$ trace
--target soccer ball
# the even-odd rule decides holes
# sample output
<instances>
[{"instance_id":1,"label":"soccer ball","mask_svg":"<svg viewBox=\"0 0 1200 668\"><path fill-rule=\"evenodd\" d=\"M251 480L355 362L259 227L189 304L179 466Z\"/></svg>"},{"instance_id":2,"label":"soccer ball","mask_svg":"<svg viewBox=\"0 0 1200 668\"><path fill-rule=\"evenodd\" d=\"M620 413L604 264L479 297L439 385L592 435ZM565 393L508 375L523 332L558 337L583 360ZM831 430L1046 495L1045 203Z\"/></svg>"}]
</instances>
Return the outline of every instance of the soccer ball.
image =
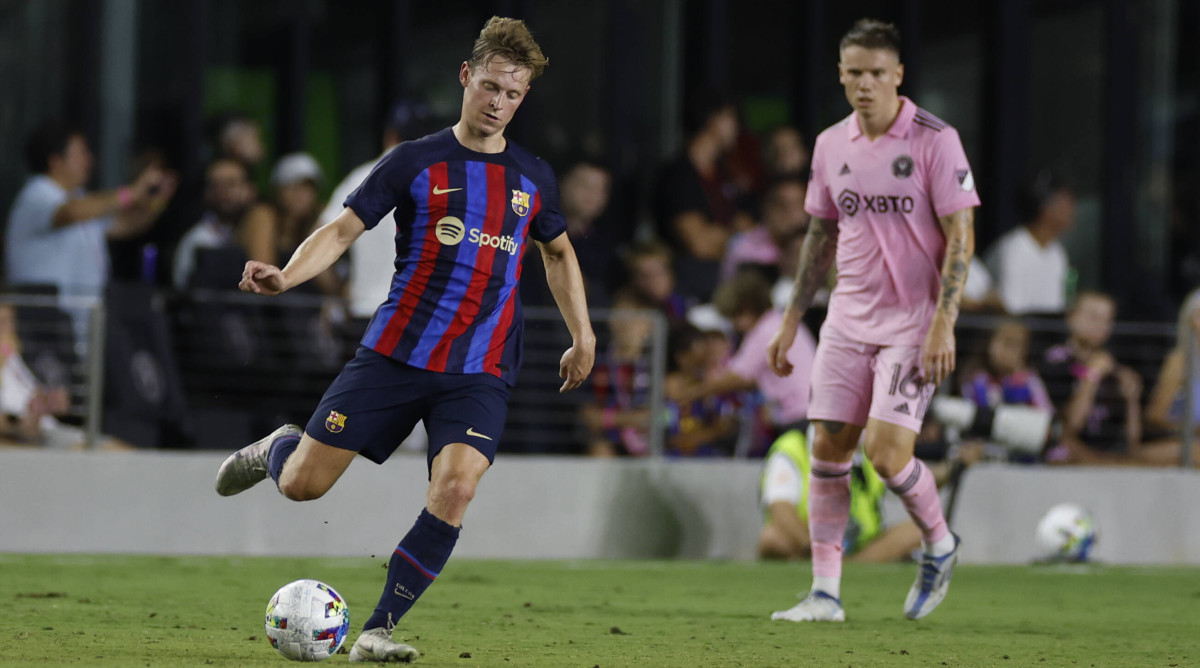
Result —
<instances>
[{"instance_id":1,"label":"soccer ball","mask_svg":"<svg viewBox=\"0 0 1200 668\"><path fill-rule=\"evenodd\" d=\"M1043 557L1049 560L1080 562L1087 561L1096 540L1096 530L1094 520L1086 510L1076 504L1064 503L1052 507L1038 523L1036 535Z\"/></svg>"},{"instance_id":2,"label":"soccer ball","mask_svg":"<svg viewBox=\"0 0 1200 668\"><path fill-rule=\"evenodd\" d=\"M286 658L298 661L321 661L336 653L343 644L349 629L349 611L344 599L330 586L313 579L301 579L281 587L271 598L266 609L265 626L270 645Z\"/></svg>"}]
</instances>

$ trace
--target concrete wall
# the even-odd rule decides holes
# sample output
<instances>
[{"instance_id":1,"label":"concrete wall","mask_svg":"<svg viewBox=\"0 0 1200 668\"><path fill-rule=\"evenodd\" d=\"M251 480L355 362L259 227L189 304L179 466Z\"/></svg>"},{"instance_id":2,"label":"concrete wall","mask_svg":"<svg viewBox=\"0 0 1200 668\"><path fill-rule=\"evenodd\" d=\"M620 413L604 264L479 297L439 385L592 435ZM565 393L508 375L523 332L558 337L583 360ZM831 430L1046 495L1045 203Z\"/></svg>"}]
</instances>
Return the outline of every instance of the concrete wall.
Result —
<instances>
[{"instance_id":1,"label":"concrete wall","mask_svg":"<svg viewBox=\"0 0 1200 668\"><path fill-rule=\"evenodd\" d=\"M210 453L74 453L0 449L0 552L114 552L127 553L363 556L388 552L410 525L424 503L426 474L423 456L397 456L383 466L357 461L324 499L300 504L287 501L267 482L237 497L222 498L212 491L213 476L224 456ZM761 515L756 503L759 463L742 461L639 462L502 456L485 478L467 517L456 556L472 558L752 558ZM1033 530L1040 515L1054 503L1070 500L1091 507L1102 530L1096 557L1114 563L1200 563L1200 512L1200 475L1172 470L1069 470L982 466L965 475L954 524L964 539L964 561L1016 563L1027 561L1034 553ZM887 515L896 517L897 502L890 500Z\"/></svg>"}]
</instances>

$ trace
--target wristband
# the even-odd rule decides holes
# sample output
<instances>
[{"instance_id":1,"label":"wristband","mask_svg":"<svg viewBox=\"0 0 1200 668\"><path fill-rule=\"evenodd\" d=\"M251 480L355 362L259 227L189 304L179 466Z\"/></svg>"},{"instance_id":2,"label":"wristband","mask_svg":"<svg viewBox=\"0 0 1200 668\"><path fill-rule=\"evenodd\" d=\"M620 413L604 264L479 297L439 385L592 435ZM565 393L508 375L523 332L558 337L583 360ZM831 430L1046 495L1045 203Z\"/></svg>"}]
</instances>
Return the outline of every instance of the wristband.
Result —
<instances>
[{"instance_id":1,"label":"wristband","mask_svg":"<svg viewBox=\"0 0 1200 668\"><path fill-rule=\"evenodd\" d=\"M127 209L133 204L134 196L131 188L127 186L123 186L117 189L117 196L120 209Z\"/></svg>"}]
</instances>

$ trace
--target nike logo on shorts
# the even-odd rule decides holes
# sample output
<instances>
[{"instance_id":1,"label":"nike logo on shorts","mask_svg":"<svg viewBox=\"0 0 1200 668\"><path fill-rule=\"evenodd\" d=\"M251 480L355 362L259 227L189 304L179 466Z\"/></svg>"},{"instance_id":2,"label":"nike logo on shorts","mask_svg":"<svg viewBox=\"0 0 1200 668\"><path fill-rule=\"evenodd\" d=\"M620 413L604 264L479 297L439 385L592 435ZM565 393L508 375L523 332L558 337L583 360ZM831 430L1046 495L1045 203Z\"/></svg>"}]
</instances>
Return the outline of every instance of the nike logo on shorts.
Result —
<instances>
[{"instance_id":1,"label":"nike logo on shorts","mask_svg":"<svg viewBox=\"0 0 1200 668\"><path fill-rule=\"evenodd\" d=\"M466 432L467 435L485 439L490 441L494 440L490 437L477 432L472 428L468 428Z\"/></svg>"}]
</instances>

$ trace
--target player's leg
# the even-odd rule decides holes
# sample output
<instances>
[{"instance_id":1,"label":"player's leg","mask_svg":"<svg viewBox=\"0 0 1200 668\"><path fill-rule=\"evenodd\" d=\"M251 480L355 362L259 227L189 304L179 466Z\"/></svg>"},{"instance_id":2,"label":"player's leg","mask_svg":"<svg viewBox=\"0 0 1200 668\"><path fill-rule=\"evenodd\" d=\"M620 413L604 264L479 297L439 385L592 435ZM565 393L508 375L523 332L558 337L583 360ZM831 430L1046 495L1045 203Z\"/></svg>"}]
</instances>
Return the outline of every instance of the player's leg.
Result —
<instances>
[{"instance_id":1,"label":"player's leg","mask_svg":"<svg viewBox=\"0 0 1200 668\"><path fill-rule=\"evenodd\" d=\"M905 603L905 615L912 619L923 617L937 607L945 596L957 555L958 538L949 531L933 474L922 462L913 456L915 442L935 388L919 378L920 347L896 347L881 348L876 360L876 380L870 415L864 435L864 451L887 486L899 497L922 535L923 553L917 579Z\"/></svg>"},{"instance_id":2,"label":"player's leg","mask_svg":"<svg viewBox=\"0 0 1200 668\"><path fill-rule=\"evenodd\" d=\"M812 376L812 398L809 408L813 444L808 493L808 520L811 543L813 583L807 598L789 610L774 613L771 618L792 621L843 621L845 616L840 604L840 590L843 542L850 509L850 465L869 409L872 383L872 361L876 348L843 340L831 332L823 332L814 361Z\"/></svg>"},{"instance_id":3,"label":"player's leg","mask_svg":"<svg viewBox=\"0 0 1200 668\"><path fill-rule=\"evenodd\" d=\"M319 498L333 485L359 452L376 463L383 462L414 427L425 407L425 373L364 348L360 348L358 355L348 363L330 386L304 429L292 424L283 425L266 437L232 454L221 466L215 483L219 494L226 496L240 493L270 476L282 492L289 499L304 500Z\"/></svg>"},{"instance_id":4,"label":"player's leg","mask_svg":"<svg viewBox=\"0 0 1200 668\"><path fill-rule=\"evenodd\" d=\"M304 433L294 448L294 452L288 453L286 444L280 443L273 448L269 457L271 477L275 480L279 490L286 498L297 501L312 500L322 497L341 476L358 452L336 447L321 442Z\"/></svg>"},{"instance_id":5,"label":"player's leg","mask_svg":"<svg viewBox=\"0 0 1200 668\"><path fill-rule=\"evenodd\" d=\"M429 467L430 481L426 507L396 548L389 563L387 583L375 610L364 625L364 630L351 652L351 661L373 661L394 647L412 648L390 641L391 630L422 594L436 579L452 553L460 533L462 520L480 479L493 460L505 420L509 390L503 382L491 376L447 374L437 379L437 388L430 388L434 403L425 419L430 441Z\"/></svg>"}]
</instances>

